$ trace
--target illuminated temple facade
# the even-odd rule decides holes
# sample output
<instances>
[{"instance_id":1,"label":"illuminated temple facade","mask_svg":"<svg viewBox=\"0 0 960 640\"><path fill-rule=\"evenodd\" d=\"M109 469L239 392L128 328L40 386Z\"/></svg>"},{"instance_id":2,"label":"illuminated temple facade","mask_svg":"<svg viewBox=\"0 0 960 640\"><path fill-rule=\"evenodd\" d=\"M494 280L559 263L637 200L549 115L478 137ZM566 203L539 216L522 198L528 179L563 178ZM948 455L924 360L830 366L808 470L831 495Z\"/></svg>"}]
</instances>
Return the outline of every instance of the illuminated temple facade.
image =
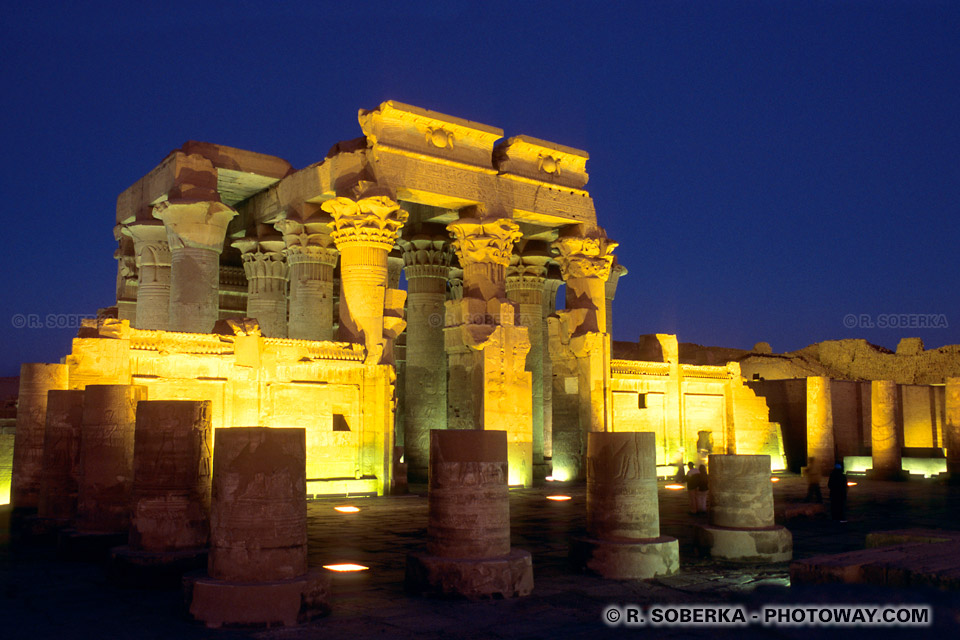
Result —
<instances>
[{"instance_id":1,"label":"illuminated temple facade","mask_svg":"<svg viewBox=\"0 0 960 640\"><path fill-rule=\"evenodd\" d=\"M715 366L680 364L675 335L657 335L663 357L654 362L611 358L611 314L618 279L627 273L612 254L617 245L598 224L593 202L586 189L588 153L523 135L505 138L500 129L394 102L358 114L363 137L336 144L322 161L298 170L280 158L207 143L188 142L120 195L116 212L117 306L83 328L66 359L68 388L81 389L90 384L144 384L148 399L211 400L213 426L306 427L308 494L388 493L406 481L425 481L431 429L478 429L507 431L510 484L530 486L535 477L582 478L586 436L590 431L648 431L656 434L658 466L703 460L708 453L766 453L782 469L783 451L778 424L770 422L766 402L743 383L738 364ZM562 285L565 302L555 304Z\"/></svg>"}]
</instances>

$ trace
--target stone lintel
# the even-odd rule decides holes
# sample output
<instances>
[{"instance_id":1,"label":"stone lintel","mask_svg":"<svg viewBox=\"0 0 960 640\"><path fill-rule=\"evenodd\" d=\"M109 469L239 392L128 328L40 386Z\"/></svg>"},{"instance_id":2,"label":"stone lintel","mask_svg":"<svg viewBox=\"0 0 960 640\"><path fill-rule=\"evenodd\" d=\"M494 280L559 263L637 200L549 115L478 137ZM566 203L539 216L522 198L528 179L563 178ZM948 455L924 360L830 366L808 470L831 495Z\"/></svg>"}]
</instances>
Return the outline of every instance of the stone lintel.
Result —
<instances>
[{"instance_id":1,"label":"stone lintel","mask_svg":"<svg viewBox=\"0 0 960 640\"><path fill-rule=\"evenodd\" d=\"M585 165L590 156L587 152L524 135L519 135L507 139L497 144L494 150L494 165L501 173L518 175L532 179L580 189L586 185L589 177L585 170Z\"/></svg>"}]
</instances>

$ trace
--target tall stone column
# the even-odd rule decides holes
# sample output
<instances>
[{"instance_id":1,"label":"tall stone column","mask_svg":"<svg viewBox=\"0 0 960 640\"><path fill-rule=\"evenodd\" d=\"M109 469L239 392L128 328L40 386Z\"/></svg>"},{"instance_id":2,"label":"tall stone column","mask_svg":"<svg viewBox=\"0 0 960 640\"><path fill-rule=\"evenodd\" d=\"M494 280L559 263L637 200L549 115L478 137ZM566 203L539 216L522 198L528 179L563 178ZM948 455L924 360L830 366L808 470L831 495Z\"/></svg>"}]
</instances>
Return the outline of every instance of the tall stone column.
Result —
<instances>
[{"instance_id":1,"label":"tall stone column","mask_svg":"<svg viewBox=\"0 0 960 640\"><path fill-rule=\"evenodd\" d=\"M136 315L136 303L138 287L138 270L133 240L125 235L121 224L114 227L114 235L119 245L113 256L118 260L117 285L117 318L121 320L127 320L134 323Z\"/></svg>"},{"instance_id":2,"label":"tall stone column","mask_svg":"<svg viewBox=\"0 0 960 640\"><path fill-rule=\"evenodd\" d=\"M898 424L898 384L889 380L873 380L871 384L871 421L872 465L871 478L882 480L902 479L903 475L901 453L902 443L902 434Z\"/></svg>"},{"instance_id":3,"label":"tall stone column","mask_svg":"<svg viewBox=\"0 0 960 640\"><path fill-rule=\"evenodd\" d=\"M613 323L613 303L618 285L619 279L628 273L627 268L620 264L615 257L611 270L610 275L605 284L605 305L606 325L605 332L612 335Z\"/></svg>"},{"instance_id":4,"label":"tall stone column","mask_svg":"<svg viewBox=\"0 0 960 640\"><path fill-rule=\"evenodd\" d=\"M532 486L533 475L532 380L525 367L530 341L526 327L516 325L517 304L506 299L505 274L514 243L522 237L517 224L510 219L484 215L479 206L463 217L447 226L454 238L453 245L464 271L463 298L447 303L445 337L449 370L448 408L457 413L462 427L485 430L507 431L510 484ZM455 426L448 412L448 428Z\"/></svg>"},{"instance_id":5,"label":"tall stone column","mask_svg":"<svg viewBox=\"0 0 960 640\"><path fill-rule=\"evenodd\" d=\"M448 272L452 255L447 237L417 235L410 239L401 241L408 289L407 304L406 365L404 399L404 454L410 480L414 482L426 482L429 457L430 431L434 429L446 430L447 424L447 365L443 331Z\"/></svg>"},{"instance_id":6,"label":"tall stone column","mask_svg":"<svg viewBox=\"0 0 960 640\"><path fill-rule=\"evenodd\" d=\"M806 378L806 418L807 456L814 458L822 473L829 474L835 463L835 446L832 407L831 380L826 377L816 376L811 376Z\"/></svg>"},{"instance_id":7,"label":"tall stone column","mask_svg":"<svg viewBox=\"0 0 960 640\"><path fill-rule=\"evenodd\" d=\"M147 397L147 387L136 385L88 385L85 390L80 458L80 473L78 487L78 508L76 526L77 532L93 534L127 534L130 518L130 502L133 473L134 438L137 403Z\"/></svg>"},{"instance_id":8,"label":"tall stone column","mask_svg":"<svg viewBox=\"0 0 960 640\"><path fill-rule=\"evenodd\" d=\"M943 429L943 439L946 449L947 471L951 479L960 481L960 378L946 378L945 399L945 417Z\"/></svg>"},{"instance_id":9,"label":"tall stone column","mask_svg":"<svg viewBox=\"0 0 960 640\"><path fill-rule=\"evenodd\" d=\"M696 527L698 546L708 549L711 556L723 560L749 562L783 562L792 559L792 535L784 526L775 525L770 455L722 455L710 454L709 459L709 474L710 524Z\"/></svg>"},{"instance_id":10,"label":"tall stone column","mask_svg":"<svg viewBox=\"0 0 960 640\"><path fill-rule=\"evenodd\" d=\"M330 236L328 223L324 221L303 222L290 218L277 221L274 226L283 234L289 281L289 313L288 336L293 339L320 340L328 341L333 339L333 329L334 269L339 255Z\"/></svg>"},{"instance_id":11,"label":"tall stone column","mask_svg":"<svg viewBox=\"0 0 960 640\"><path fill-rule=\"evenodd\" d=\"M589 433L586 458L587 492L587 538L575 539L571 546L571 558L577 564L611 579L646 579L661 575L672 575L679 569L679 548L677 539L660 535L655 434L650 432Z\"/></svg>"},{"instance_id":12,"label":"tall stone column","mask_svg":"<svg viewBox=\"0 0 960 640\"><path fill-rule=\"evenodd\" d=\"M43 456L43 472L41 476L38 516L53 521L59 525L66 525L76 516L84 390L51 390L48 394Z\"/></svg>"},{"instance_id":13,"label":"tall stone column","mask_svg":"<svg viewBox=\"0 0 960 640\"><path fill-rule=\"evenodd\" d=\"M38 509L43 466L43 459L46 419L49 391L66 389L68 381L68 365L37 363L23 363L20 370L17 421L14 439L13 464L11 483L11 503L14 509L31 511Z\"/></svg>"},{"instance_id":14,"label":"tall stone column","mask_svg":"<svg viewBox=\"0 0 960 640\"><path fill-rule=\"evenodd\" d=\"M606 311L605 284L610 274L614 257L612 253L618 244L609 240L601 227L578 225L567 230L552 244L560 252L557 259L566 285L566 309L558 313L560 330L558 346L568 353L556 353L555 361L571 355L576 359L577 373L576 393L579 398L579 425L558 425L568 433L560 439L554 438L554 466L557 466L557 447L562 446L560 454L568 468L563 475L568 475L575 470L578 476L582 477L583 467L568 462L573 458L580 458L585 451L586 433L608 430L612 415L610 392L610 338L606 330Z\"/></svg>"},{"instance_id":15,"label":"tall stone column","mask_svg":"<svg viewBox=\"0 0 960 640\"><path fill-rule=\"evenodd\" d=\"M426 553L414 552L407 557L406 586L413 591L435 591L445 594L456 594L470 598L511 597L528 595L533 590L533 573L530 552L511 549L506 434L498 431L433 431L430 435L429 505Z\"/></svg>"},{"instance_id":16,"label":"tall stone column","mask_svg":"<svg viewBox=\"0 0 960 640\"><path fill-rule=\"evenodd\" d=\"M305 429L300 428L235 427L216 429L210 525L210 549L207 576L189 579L183 582L190 615L213 628L226 624L251 626L294 625L307 621L325 612L328 582L319 570L307 570L306 457Z\"/></svg>"},{"instance_id":17,"label":"tall stone column","mask_svg":"<svg viewBox=\"0 0 960 640\"><path fill-rule=\"evenodd\" d=\"M385 196L372 196L354 200L344 197L338 197L323 203L322 208L333 217L331 236L340 252L341 296L339 308L340 339L364 344L367 350L367 361L372 364L380 363L385 348L384 325L384 308L388 301L387 257L396 242L399 230L409 216L394 200Z\"/></svg>"},{"instance_id":18,"label":"tall stone column","mask_svg":"<svg viewBox=\"0 0 960 640\"><path fill-rule=\"evenodd\" d=\"M533 440L533 465L542 465L544 461L544 354L543 309L542 298L543 288L546 277L546 264L550 261L549 247L544 242L526 241L519 253L515 253L507 270L506 285L507 297L518 305L518 322L527 329L531 347L527 355L525 369L532 374L532 418ZM541 477L547 474L542 472Z\"/></svg>"},{"instance_id":19,"label":"tall stone column","mask_svg":"<svg viewBox=\"0 0 960 640\"><path fill-rule=\"evenodd\" d=\"M131 237L134 243L139 279L136 304L136 316L133 324L135 328L149 330L168 330L170 314L170 294L172 257L164 224L158 220L146 220L133 223L124 227L124 233Z\"/></svg>"},{"instance_id":20,"label":"tall stone column","mask_svg":"<svg viewBox=\"0 0 960 640\"><path fill-rule=\"evenodd\" d=\"M219 201L177 201L169 200L154 207L154 216L163 221L166 228L171 254L171 268L169 321L168 330L195 333L210 333L219 317L219 281L220 269L219 260L228 224L238 213Z\"/></svg>"},{"instance_id":21,"label":"tall stone column","mask_svg":"<svg viewBox=\"0 0 960 640\"><path fill-rule=\"evenodd\" d=\"M554 264L548 267L541 299L542 303L543 383L543 425L544 457L553 457L553 364L550 347L548 318L556 312L556 300L559 287L563 282L558 267Z\"/></svg>"},{"instance_id":22,"label":"tall stone column","mask_svg":"<svg viewBox=\"0 0 960 640\"><path fill-rule=\"evenodd\" d=\"M284 243L281 237L271 238L245 238L233 241L232 245L241 251L244 271L248 282L248 291L246 316L258 320L262 336L287 338L287 266L283 255Z\"/></svg>"}]
</instances>

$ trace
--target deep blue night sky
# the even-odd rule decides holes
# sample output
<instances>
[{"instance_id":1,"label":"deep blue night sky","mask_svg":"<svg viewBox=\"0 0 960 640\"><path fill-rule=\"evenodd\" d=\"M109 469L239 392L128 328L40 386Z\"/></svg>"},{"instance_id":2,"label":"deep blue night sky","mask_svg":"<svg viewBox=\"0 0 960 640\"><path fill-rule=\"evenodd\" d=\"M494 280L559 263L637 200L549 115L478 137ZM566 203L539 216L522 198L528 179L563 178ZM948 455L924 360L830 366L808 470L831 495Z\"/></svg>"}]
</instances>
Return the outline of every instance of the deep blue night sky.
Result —
<instances>
[{"instance_id":1,"label":"deep blue night sky","mask_svg":"<svg viewBox=\"0 0 960 640\"><path fill-rule=\"evenodd\" d=\"M860 337L893 349L901 336L921 335L928 348L960 342L960 300L957 284L960 186L960 2L671 2L591 3L448 2L439 7L401 2L307 3L276 8L270 2L179 2L7 4L0 27L3 133L0 185L6 223L0 290L0 375L16 375L20 361L58 361L68 350L74 329L15 328L17 314L89 314L114 302L116 268L112 230L116 196L189 138L281 156L298 168L320 160L335 142L360 136L356 111L393 99L587 150L590 184L600 223L621 245L616 254L630 272L620 283L615 310L615 339L629 341L646 332L678 333L681 341L746 348L764 339L777 351L797 349L819 340ZM846 313L876 319L891 313L936 314L950 326L930 329L846 328Z\"/></svg>"}]
</instances>

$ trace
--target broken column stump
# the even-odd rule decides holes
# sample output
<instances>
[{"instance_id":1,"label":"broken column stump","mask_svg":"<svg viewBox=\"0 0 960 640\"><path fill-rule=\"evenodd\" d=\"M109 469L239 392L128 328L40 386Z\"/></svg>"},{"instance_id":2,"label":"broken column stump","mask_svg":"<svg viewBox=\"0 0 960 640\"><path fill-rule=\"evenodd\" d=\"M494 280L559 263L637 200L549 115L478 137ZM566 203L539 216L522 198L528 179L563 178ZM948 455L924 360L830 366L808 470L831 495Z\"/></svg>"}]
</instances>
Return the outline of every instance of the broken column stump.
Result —
<instances>
[{"instance_id":1,"label":"broken column stump","mask_svg":"<svg viewBox=\"0 0 960 640\"><path fill-rule=\"evenodd\" d=\"M50 390L48 394L46 414L38 512L31 526L34 535L52 534L70 525L77 512L80 447L84 397L84 390Z\"/></svg>"},{"instance_id":2,"label":"broken column stump","mask_svg":"<svg viewBox=\"0 0 960 640\"><path fill-rule=\"evenodd\" d=\"M586 464L587 486L587 537L573 539L569 556L574 564L611 579L646 579L676 573L679 567L679 547L677 539L660 535L655 433L620 433L594 432L588 434Z\"/></svg>"},{"instance_id":3,"label":"broken column stump","mask_svg":"<svg viewBox=\"0 0 960 640\"><path fill-rule=\"evenodd\" d=\"M770 457L766 455L709 455L710 524L697 526L697 545L708 550L711 556L719 559L742 562L783 562L792 559L792 535L785 527L774 524L774 511Z\"/></svg>"},{"instance_id":4,"label":"broken column stump","mask_svg":"<svg viewBox=\"0 0 960 640\"><path fill-rule=\"evenodd\" d=\"M111 579L122 584L145 586L179 586L183 572L204 568L207 561L212 463L211 446L211 401L164 400L140 402L137 408L134 453L134 465L129 544L111 550Z\"/></svg>"},{"instance_id":5,"label":"broken column stump","mask_svg":"<svg viewBox=\"0 0 960 640\"><path fill-rule=\"evenodd\" d=\"M58 542L60 555L76 559L101 559L111 547L126 543L130 518L130 503L133 474L134 437L137 403L147 397L147 387L138 385L88 385L84 392L84 404L81 431L77 513L73 529L62 531Z\"/></svg>"},{"instance_id":6,"label":"broken column stump","mask_svg":"<svg viewBox=\"0 0 960 640\"><path fill-rule=\"evenodd\" d=\"M329 579L318 570L307 570L307 556L305 428L234 427L216 430L210 526L210 546L207 575L186 577L183 584L190 615L210 627L231 626L290 626L306 622L326 613Z\"/></svg>"},{"instance_id":7,"label":"broken column stump","mask_svg":"<svg viewBox=\"0 0 960 640\"><path fill-rule=\"evenodd\" d=\"M529 551L511 550L506 432L473 430L445 431L433 430L430 435L428 514L428 538L426 552L413 552L407 556L406 588L415 593L431 592L477 599L496 597L508 598L529 595L533 588L532 560Z\"/></svg>"}]
</instances>

